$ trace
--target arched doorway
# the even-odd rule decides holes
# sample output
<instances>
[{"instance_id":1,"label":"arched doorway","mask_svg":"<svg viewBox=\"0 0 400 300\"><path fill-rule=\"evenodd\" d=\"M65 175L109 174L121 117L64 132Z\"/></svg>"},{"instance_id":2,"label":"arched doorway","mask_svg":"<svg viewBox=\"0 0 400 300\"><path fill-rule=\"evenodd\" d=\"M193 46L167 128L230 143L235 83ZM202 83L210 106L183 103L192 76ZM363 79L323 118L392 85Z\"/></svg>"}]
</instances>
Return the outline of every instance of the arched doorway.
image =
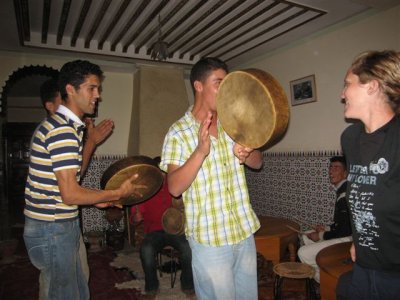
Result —
<instances>
[{"instance_id":1,"label":"arched doorway","mask_svg":"<svg viewBox=\"0 0 400 300\"><path fill-rule=\"evenodd\" d=\"M20 238L22 234L24 219L23 211L24 205L24 190L26 178L28 170L30 142L31 137L38 123L45 117L46 113L41 103L40 96L40 87L45 80L58 77L58 71L52 68L45 66L31 66L19 68L11 74L3 87L0 100L1 132L2 148L1 163L2 174L4 177L1 181L2 185L0 227L3 230L0 233L0 240L6 238L15 237Z\"/></svg>"}]
</instances>

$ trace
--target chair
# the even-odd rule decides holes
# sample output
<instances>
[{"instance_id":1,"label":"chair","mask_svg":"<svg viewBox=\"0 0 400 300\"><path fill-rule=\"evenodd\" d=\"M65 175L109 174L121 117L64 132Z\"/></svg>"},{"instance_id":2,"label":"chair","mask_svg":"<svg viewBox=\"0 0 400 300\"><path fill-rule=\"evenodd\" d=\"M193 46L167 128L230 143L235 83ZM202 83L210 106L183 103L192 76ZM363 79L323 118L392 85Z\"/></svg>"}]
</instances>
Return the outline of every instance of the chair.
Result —
<instances>
[{"instance_id":1,"label":"chair","mask_svg":"<svg viewBox=\"0 0 400 300\"><path fill-rule=\"evenodd\" d=\"M171 284L171 288L173 288L176 280L177 270L177 266L179 262L179 252L172 247L170 246L165 246L157 255L156 257L157 261L157 267L159 271L160 275L161 278L162 276L162 265L163 267L162 257L163 255L169 257L171 260L170 268Z\"/></svg>"}]
</instances>

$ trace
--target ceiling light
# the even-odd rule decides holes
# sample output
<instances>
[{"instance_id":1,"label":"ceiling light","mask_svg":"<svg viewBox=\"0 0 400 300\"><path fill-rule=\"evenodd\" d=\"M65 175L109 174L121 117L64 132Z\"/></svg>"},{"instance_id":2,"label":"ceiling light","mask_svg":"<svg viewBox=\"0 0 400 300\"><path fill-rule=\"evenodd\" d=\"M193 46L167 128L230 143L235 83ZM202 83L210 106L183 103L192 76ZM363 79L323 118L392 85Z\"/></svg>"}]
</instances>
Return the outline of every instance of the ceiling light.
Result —
<instances>
[{"instance_id":1,"label":"ceiling light","mask_svg":"<svg viewBox=\"0 0 400 300\"><path fill-rule=\"evenodd\" d=\"M162 37L161 31L161 27L160 14L158 17L159 29L159 33L158 40L153 44L151 53L151 57L153 60L157 60L161 61L166 60L169 55L168 48L168 44L162 40L161 35Z\"/></svg>"}]
</instances>

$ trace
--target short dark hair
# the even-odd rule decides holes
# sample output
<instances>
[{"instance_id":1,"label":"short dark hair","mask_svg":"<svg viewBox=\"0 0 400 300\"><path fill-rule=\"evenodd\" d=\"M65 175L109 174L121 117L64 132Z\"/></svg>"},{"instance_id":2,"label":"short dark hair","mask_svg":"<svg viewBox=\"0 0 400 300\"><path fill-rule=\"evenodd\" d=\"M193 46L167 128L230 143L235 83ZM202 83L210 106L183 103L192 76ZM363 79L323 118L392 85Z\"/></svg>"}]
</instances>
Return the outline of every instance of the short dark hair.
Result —
<instances>
[{"instance_id":1,"label":"short dark hair","mask_svg":"<svg viewBox=\"0 0 400 300\"><path fill-rule=\"evenodd\" d=\"M330 163L335 162L340 162L343 166L346 171L347 169L346 160L344 156L334 156L330 158Z\"/></svg>"},{"instance_id":2,"label":"short dark hair","mask_svg":"<svg viewBox=\"0 0 400 300\"><path fill-rule=\"evenodd\" d=\"M53 102L53 103L59 92L59 88L58 86L57 79L55 78L51 78L42 83L41 87L40 88L40 96L43 107L47 110L46 105L47 102Z\"/></svg>"},{"instance_id":3,"label":"short dark hair","mask_svg":"<svg viewBox=\"0 0 400 300\"><path fill-rule=\"evenodd\" d=\"M195 90L194 87L194 82L197 81L204 82L208 76L210 72L211 72L218 69L223 69L227 74L228 72L228 68L225 62L217 58L211 57L207 57L201 59L192 67L190 76L190 80L193 91Z\"/></svg>"},{"instance_id":4,"label":"short dark hair","mask_svg":"<svg viewBox=\"0 0 400 300\"><path fill-rule=\"evenodd\" d=\"M92 63L88 61L82 60L76 60L74 61L68 62L64 64L60 71L59 76L58 83L60 90L61 97L64 101L67 99L66 84L71 84L77 91L81 84L85 81L86 77L90 75L94 75L98 76L101 81L104 79L103 72L98 65Z\"/></svg>"},{"instance_id":5,"label":"short dark hair","mask_svg":"<svg viewBox=\"0 0 400 300\"><path fill-rule=\"evenodd\" d=\"M159 165L161 161L161 157L159 156L157 156L153 158L154 162L158 165Z\"/></svg>"}]
</instances>

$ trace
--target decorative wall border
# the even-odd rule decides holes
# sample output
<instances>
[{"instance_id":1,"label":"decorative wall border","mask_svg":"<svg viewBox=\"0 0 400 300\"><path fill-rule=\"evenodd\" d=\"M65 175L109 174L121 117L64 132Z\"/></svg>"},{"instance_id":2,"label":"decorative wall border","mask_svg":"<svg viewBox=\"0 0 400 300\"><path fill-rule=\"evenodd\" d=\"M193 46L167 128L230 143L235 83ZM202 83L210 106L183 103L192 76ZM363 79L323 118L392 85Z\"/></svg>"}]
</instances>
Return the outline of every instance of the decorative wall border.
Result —
<instances>
[{"instance_id":1,"label":"decorative wall border","mask_svg":"<svg viewBox=\"0 0 400 300\"><path fill-rule=\"evenodd\" d=\"M253 208L257 214L281 217L294 220L300 220L306 223L317 224L331 224L333 217L333 213L335 198L335 193L333 188L329 182L328 173L329 159L333 156L342 154L340 150L323 150L319 151L299 151L277 152L265 152L263 155L264 164L262 169L258 171L247 169L246 172L248 186Z\"/></svg>"},{"instance_id":2,"label":"decorative wall border","mask_svg":"<svg viewBox=\"0 0 400 300\"><path fill-rule=\"evenodd\" d=\"M282 217L314 224L328 224L332 222L335 197L334 188L329 184L328 171L330 157L342 154L339 150L323 150L319 151L298 151L276 152L263 152L264 165L262 169L257 171L246 169L246 175L252 206L257 214ZM102 175L111 164L126 157L126 155L96 155L92 159L87 172L82 182L83 186L90 188L99 189ZM106 211L91 207L83 207L82 212L82 218L83 232L94 231L105 231L109 225L104 216ZM122 221L121 226L125 226Z\"/></svg>"},{"instance_id":3,"label":"decorative wall border","mask_svg":"<svg viewBox=\"0 0 400 300\"><path fill-rule=\"evenodd\" d=\"M105 155L94 155L91 160L86 173L82 179L82 186L89 188L96 189L100 189L100 181L103 174L106 169L112 164L117 161L128 156L125 155L119 155L107 154ZM83 233L91 231L105 231L110 226L105 218L105 209L99 209L93 206L86 206L81 208L82 229ZM122 219L120 224L123 228L125 225Z\"/></svg>"}]
</instances>

